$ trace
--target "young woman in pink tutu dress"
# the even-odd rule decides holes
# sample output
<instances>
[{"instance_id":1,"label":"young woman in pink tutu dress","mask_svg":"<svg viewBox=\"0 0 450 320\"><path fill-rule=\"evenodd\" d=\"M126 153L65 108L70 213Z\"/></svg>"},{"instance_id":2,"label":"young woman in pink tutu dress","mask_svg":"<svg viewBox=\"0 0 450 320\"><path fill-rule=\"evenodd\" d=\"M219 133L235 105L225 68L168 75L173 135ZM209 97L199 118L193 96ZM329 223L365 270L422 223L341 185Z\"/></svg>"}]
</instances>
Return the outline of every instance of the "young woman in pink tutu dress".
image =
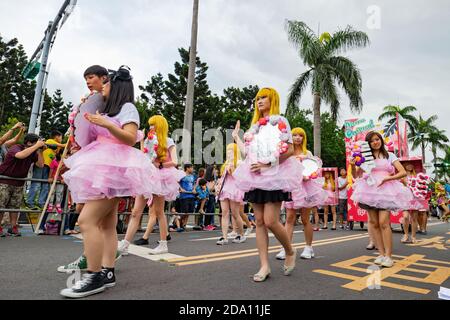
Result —
<instances>
[{"instance_id":1,"label":"young woman in pink tutu dress","mask_svg":"<svg viewBox=\"0 0 450 320\"><path fill-rule=\"evenodd\" d=\"M156 175L156 169L141 151L132 147L140 140L138 133L140 121L138 112L134 104L134 88L129 69L122 67L117 71L113 73L105 82L102 93L106 102L95 114L78 115L85 117L91 125L87 128L95 140L65 161L66 165L70 170L64 175L64 179L71 192L73 200L77 203L85 203L78 220L83 237L85 253L87 258L88 272L73 288L61 290L61 295L70 298L81 298L104 291L106 287L115 287L115 276L114 271L117 246L117 236L116 229L119 198L140 195L151 198L154 190L151 178ZM106 264L102 266L102 258Z\"/></svg>"},{"instance_id":2,"label":"young woman in pink tutu dress","mask_svg":"<svg viewBox=\"0 0 450 320\"><path fill-rule=\"evenodd\" d=\"M159 223L160 239L159 244L157 248L151 250L149 254L163 254L168 253L168 246L167 242L168 236L168 231L167 220L164 211L165 201L175 201L179 193L179 182L186 174L182 171L177 169L178 161L176 147L174 141L168 137L169 131L169 126L167 120L162 116L159 115L149 118L150 131L149 136L156 135L157 141L156 158L153 159L154 150L148 150L154 146L145 147L148 143L149 139L147 138L142 151L153 158L147 160L152 162L159 170L152 182L155 190L153 196L150 217L146 233L140 241L147 241L157 219ZM129 246L135 235L139 227L141 217L147 203L147 199L140 195L136 200L131 219L125 239L119 243L119 250L123 255L128 255Z\"/></svg>"},{"instance_id":3,"label":"young woman in pink tutu dress","mask_svg":"<svg viewBox=\"0 0 450 320\"><path fill-rule=\"evenodd\" d=\"M353 177L358 177L353 187L353 191L352 200L369 213L369 222L371 225L373 235L380 255L375 261L376 264L389 268L393 266L392 253L392 233L390 223L390 211L396 211L408 207L412 199L412 194L410 190L399 181L406 176L406 171L395 155L386 151L383 137L378 132L371 132L366 135L366 140L369 144L373 155L376 167L368 174L356 167L355 160L351 161Z\"/></svg>"},{"instance_id":4,"label":"young woman in pink tutu dress","mask_svg":"<svg viewBox=\"0 0 450 320\"><path fill-rule=\"evenodd\" d=\"M403 216L403 227L404 235L400 242L405 243L409 242L414 243L417 243L416 236L418 225L418 218L419 212L428 212L428 202L425 198L421 199L413 195L413 199L410 204L408 208L404 211ZM405 169L408 177L404 180L406 186L408 184L411 178L415 178L417 175L413 164L409 163L405 163ZM411 224L411 242L409 236L409 228Z\"/></svg>"},{"instance_id":5,"label":"young woman in pink tutu dress","mask_svg":"<svg viewBox=\"0 0 450 320\"><path fill-rule=\"evenodd\" d=\"M286 230L291 241L293 240L293 233L298 210L300 210L302 222L305 234L306 246L301 256L302 259L312 259L315 255L312 247L313 237L313 227L310 221L310 213L313 208L323 204L326 200L328 196L319 183L309 177L304 176L302 180L298 182L302 185L302 189L292 194L293 201L287 202L283 204L286 209L287 216L285 226ZM306 159L313 158L313 154L307 150L307 136L305 131L301 128L295 128L292 130L294 150L294 155L297 160L301 162ZM284 249L275 257L279 260L285 260L286 256Z\"/></svg>"},{"instance_id":6,"label":"young woman in pink tutu dress","mask_svg":"<svg viewBox=\"0 0 450 320\"><path fill-rule=\"evenodd\" d=\"M222 212L222 221L221 225L222 229L222 236L217 243L217 245L225 245L229 243L228 238L228 232L230 217L230 210L237 227L237 235L233 241L233 243L242 243L246 241L243 225L243 221L240 215L241 204L243 204L244 192L240 190L236 184L236 181L234 177L234 172L238 166L240 161L240 152L237 144L234 143L227 146L227 160L221 170L221 179L218 184L217 189L219 192L218 197L221 204Z\"/></svg>"},{"instance_id":7,"label":"young woman in pink tutu dress","mask_svg":"<svg viewBox=\"0 0 450 320\"><path fill-rule=\"evenodd\" d=\"M337 216L336 207L338 203L338 199L337 199L335 191L336 191L336 186L335 181L333 177L333 173L329 171L324 171L324 183L323 188L327 194L327 200L323 203L324 211L324 225L322 229L328 229L328 220L329 208L331 207L332 216L333 222L332 230L334 231L336 230Z\"/></svg>"},{"instance_id":8,"label":"young woman in pink tutu dress","mask_svg":"<svg viewBox=\"0 0 450 320\"><path fill-rule=\"evenodd\" d=\"M296 259L296 251L292 246L288 235L280 220L280 214L282 202L291 200L290 192L302 187L299 183L303 178L302 173L303 167L293 156L293 145L291 130L288 122L285 118L280 116L279 96L276 90L269 88L264 88L259 91L256 97L255 111L251 129L246 134L245 139L247 144L245 161L237 168L234 174L236 184L245 194L244 201L251 203L255 214L257 227L256 237L261 265L259 272L254 275L253 279L256 283L265 281L271 272L268 255L268 246L269 242L268 229L272 232L285 249L286 257L284 268L284 273L287 277L294 271ZM281 141L284 141L282 151L268 156L264 154L265 147L263 139L269 139L272 134L278 134ZM243 144L238 137L239 125L232 136L237 140L239 145ZM255 156L255 144L257 152ZM279 131L273 128L278 127Z\"/></svg>"}]
</instances>

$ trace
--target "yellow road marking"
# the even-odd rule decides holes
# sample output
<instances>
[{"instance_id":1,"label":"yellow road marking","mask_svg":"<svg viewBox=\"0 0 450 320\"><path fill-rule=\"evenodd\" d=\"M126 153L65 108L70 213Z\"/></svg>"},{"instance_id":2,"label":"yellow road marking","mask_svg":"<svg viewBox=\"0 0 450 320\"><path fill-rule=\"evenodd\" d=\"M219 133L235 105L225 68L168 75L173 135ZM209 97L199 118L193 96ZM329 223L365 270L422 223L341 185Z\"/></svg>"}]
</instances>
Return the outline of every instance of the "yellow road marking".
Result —
<instances>
[{"instance_id":1,"label":"yellow road marking","mask_svg":"<svg viewBox=\"0 0 450 320\"><path fill-rule=\"evenodd\" d=\"M258 256L259 255L258 251L253 250L253 252L247 253L236 254L218 257L205 258L201 258L196 260L183 260L186 262L178 262L173 265L177 266L184 266L200 264L205 264L205 263L221 261L236 259L254 256ZM337 243L368 238L368 235L359 235L361 236L351 238L347 238L319 243L315 241L314 246L317 247ZM292 246L296 249L303 248L307 245L306 244L302 245L303 244L295 244ZM274 249L270 249L268 253L274 253L279 251L281 247L278 246Z\"/></svg>"},{"instance_id":2,"label":"yellow road marking","mask_svg":"<svg viewBox=\"0 0 450 320\"><path fill-rule=\"evenodd\" d=\"M380 283L381 286L393 288L403 290L409 291L426 295L431 291L429 290L401 285L396 284L382 281ZM341 273L325 270L314 270L315 273L317 273L335 277L344 279L348 280L357 281L360 279L359 277ZM359 290L357 291L361 291L363 290Z\"/></svg>"},{"instance_id":3,"label":"yellow road marking","mask_svg":"<svg viewBox=\"0 0 450 320\"><path fill-rule=\"evenodd\" d=\"M251 253L259 252L257 249L249 249L247 250L237 251L218 253L203 255L194 256L181 258L167 259L166 262L170 263L174 263L193 260L201 259L206 258L221 257L231 255ZM325 242L343 239L358 239L363 235L367 238L367 234L361 234L359 235L355 235L335 238L318 240L313 243L316 245L320 243ZM269 250L279 250L283 247L280 245L269 247ZM306 241L301 243L297 243L292 245L295 247L306 245Z\"/></svg>"},{"instance_id":4,"label":"yellow road marking","mask_svg":"<svg viewBox=\"0 0 450 320\"><path fill-rule=\"evenodd\" d=\"M325 270L314 270L314 272L330 276L338 277L344 279L353 281L342 286L344 288L360 291L370 288L375 280L381 286L422 294L429 294L430 290L403 285L386 281L387 278L394 278L419 283L431 284L436 285L440 285L446 281L450 276L450 268L444 266L441 264L447 264L449 262L426 259L424 255L415 254L407 257L396 255L395 265L391 268L385 269L379 269L379 267L365 269L354 266L360 264L374 266L373 261L374 258L369 256L363 256L330 265L333 267L360 272L369 275L365 276L356 276ZM414 277L408 275L400 274L401 271L407 271L425 274L425 278ZM421 266L434 269L433 271L419 270L411 266ZM425 262L437 263L441 265L429 264Z\"/></svg>"}]
</instances>

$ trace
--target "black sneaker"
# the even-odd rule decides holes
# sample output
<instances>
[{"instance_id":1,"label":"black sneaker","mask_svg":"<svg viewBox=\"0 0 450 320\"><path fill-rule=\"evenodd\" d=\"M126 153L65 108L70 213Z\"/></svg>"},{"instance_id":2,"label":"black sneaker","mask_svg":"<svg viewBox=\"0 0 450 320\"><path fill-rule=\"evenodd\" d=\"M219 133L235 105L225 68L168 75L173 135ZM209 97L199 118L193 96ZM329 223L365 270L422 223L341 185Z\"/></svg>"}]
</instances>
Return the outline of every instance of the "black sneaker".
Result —
<instances>
[{"instance_id":1,"label":"black sneaker","mask_svg":"<svg viewBox=\"0 0 450 320\"><path fill-rule=\"evenodd\" d=\"M60 294L65 297L75 299L87 297L105 291L105 278L103 272L98 272L96 273L90 273L84 274L82 280L77 282L73 288L67 289L63 289Z\"/></svg>"},{"instance_id":2,"label":"black sneaker","mask_svg":"<svg viewBox=\"0 0 450 320\"><path fill-rule=\"evenodd\" d=\"M115 269L111 268L103 268L102 271L102 273L104 277L104 283L106 288L111 288L115 286L116 284Z\"/></svg>"},{"instance_id":3,"label":"black sneaker","mask_svg":"<svg viewBox=\"0 0 450 320\"><path fill-rule=\"evenodd\" d=\"M167 241L171 241L171 239L172 239L170 234L168 234L166 240Z\"/></svg>"},{"instance_id":4,"label":"black sneaker","mask_svg":"<svg viewBox=\"0 0 450 320\"><path fill-rule=\"evenodd\" d=\"M134 244L139 246L148 245L149 243L148 239L141 238L141 239L134 241Z\"/></svg>"}]
</instances>

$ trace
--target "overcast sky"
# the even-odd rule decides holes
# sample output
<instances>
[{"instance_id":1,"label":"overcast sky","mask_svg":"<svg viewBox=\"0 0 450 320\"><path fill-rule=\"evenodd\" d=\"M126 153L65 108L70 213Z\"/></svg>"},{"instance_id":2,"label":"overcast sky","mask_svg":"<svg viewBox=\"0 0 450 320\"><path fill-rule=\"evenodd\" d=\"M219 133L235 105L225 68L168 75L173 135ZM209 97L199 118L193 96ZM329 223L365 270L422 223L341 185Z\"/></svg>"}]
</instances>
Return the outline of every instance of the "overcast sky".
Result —
<instances>
[{"instance_id":1,"label":"overcast sky","mask_svg":"<svg viewBox=\"0 0 450 320\"><path fill-rule=\"evenodd\" d=\"M200 0L199 33L198 53L201 59L209 64L208 80L213 92L220 94L225 87L254 85L274 87L280 91L284 109L289 88L299 74L306 70L293 46L288 42L284 26L285 19L304 21L314 30L333 32L348 25L367 33L371 41L370 47L346 52L362 71L364 110L359 117L377 118L383 107L390 104L415 105L425 118L438 114L440 128L450 133L450 103L447 94L450 89L449 73L450 69L450 0L381 1L377 0L314 0ZM177 47L189 47L192 13L192 0L78 0L77 8L59 34L51 56L51 73L48 83L49 90L62 89L66 100L77 102L86 91L82 76L84 69L91 64L101 64L114 69L125 63L130 66L135 77L135 86L143 84L159 71L164 75L173 71L173 63L179 59ZM0 34L7 39L17 37L29 56L33 53L44 34L48 21L54 18L64 0L0 0ZM344 96L342 100L341 122L352 116ZM311 108L312 100L309 87L300 105Z\"/></svg>"}]
</instances>

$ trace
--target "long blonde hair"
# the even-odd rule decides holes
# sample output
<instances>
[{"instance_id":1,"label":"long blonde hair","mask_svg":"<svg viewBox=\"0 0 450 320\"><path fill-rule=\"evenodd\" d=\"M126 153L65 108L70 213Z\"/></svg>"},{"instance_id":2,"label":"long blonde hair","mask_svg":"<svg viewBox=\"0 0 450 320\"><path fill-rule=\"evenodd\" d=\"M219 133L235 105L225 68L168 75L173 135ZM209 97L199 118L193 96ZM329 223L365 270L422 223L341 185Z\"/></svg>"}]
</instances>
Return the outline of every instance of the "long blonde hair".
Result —
<instances>
[{"instance_id":1,"label":"long blonde hair","mask_svg":"<svg viewBox=\"0 0 450 320\"><path fill-rule=\"evenodd\" d=\"M324 174L324 176L325 180L324 185L325 190L328 186L328 183L331 182L332 186L332 191L334 192L336 189L335 181L333 175L330 171L326 171ZM325 177L328 172L330 177L328 180L326 177Z\"/></svg>"},{"instance_id":2,"label":"long blonde hair","mask_svg":"<svg viewBox=\"0 0 450 320\"><path fill-rule=\"evenodd\" d=\"M270 113L271 117L273 115L279 115L280 113L280 98L278 93L275 89L271 88L262 88L258 93L255 100L255 110L252 122L252 125L257 123L260 119L262 116L259 110L257 103L257 99L261 97L268 97L271 103Z\"/></svg>"},{"instance_id":3,"label":"long blonde hair","mask_svg":"<svg viewBox=\"0 0 450 320\"><path fill-rule=\"evenodd\" d=\"M307 136L305 131L301 128L294 128L292 131L292 135L300 135L303 137L303 141L301 147L300 146L303 155L307 155L308 152L307 147ZM298 147L294 145L295 150L297 150Z\"/></svg>"},{"instance_id":4,"label":"long blonde hair","mask_svg":"<svg viewBox=\"0 0 450 320\"><path fill-rule=\"evenodd\" d=\"M233 150L233 155L234 153L233 159L234 171L237 167L238 162L240 159L240 154L239 149L237 144L233 143L231 144L229 144L226 149L227 150L227 154L229 150ZM223 175L225 171L227 166L231 163L230 158L229 160L227 155L227 160L226 161L221 168L220 174Z\"/></svg>"},{"instance_id":5,"label":"long blonde hair","mask_svg":"<svg viewBox=\"0 0 450 320\"><path fill-rule=\"evenodd\" d=\"M168 136L169 126L167 120L162 116L158 115L150 118L148 122L150 126L154 126L155 128L156 133L158 141L158 149L157 154L159 162L160 161L165 161L167 157L168 150L167 149L167 140Z\"/></svg>"}]
</instances>

